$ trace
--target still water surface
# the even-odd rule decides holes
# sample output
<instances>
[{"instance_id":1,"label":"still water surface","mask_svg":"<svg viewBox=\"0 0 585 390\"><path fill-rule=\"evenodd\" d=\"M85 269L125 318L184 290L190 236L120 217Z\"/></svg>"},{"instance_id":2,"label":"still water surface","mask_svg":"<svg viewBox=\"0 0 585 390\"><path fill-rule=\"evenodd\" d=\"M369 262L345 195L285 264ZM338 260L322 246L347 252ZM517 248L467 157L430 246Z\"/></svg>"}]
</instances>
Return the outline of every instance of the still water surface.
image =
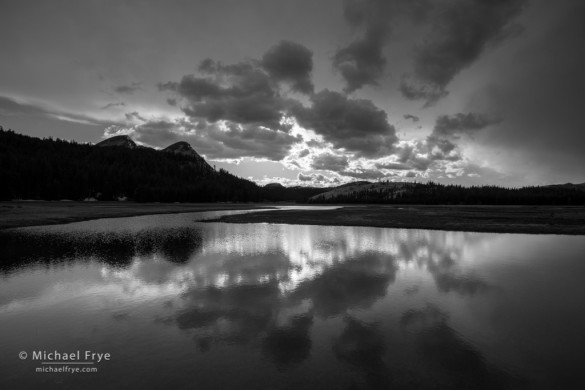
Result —
<instances>
[{"instance_id":1,"label":"still water surface","mask_svg":"<svg viewBox=\"0 0 585 390\"><path fill-rule=\"evenodd\" d=\"M261 224L232 224L195 222L199 220L238 212L227 211L96 220L62 225L16 229L0 232L0 388L117 389L325 389L574 389L585 388L585 236L494 234L397 229ZM98 373L34 373L41 361L32 361L30 354L38 350L66 352L91 351L110 354L112 360L95 364ZM26 360L17 358L21 350L30 353Z\"/></svg>"}]
</instances>

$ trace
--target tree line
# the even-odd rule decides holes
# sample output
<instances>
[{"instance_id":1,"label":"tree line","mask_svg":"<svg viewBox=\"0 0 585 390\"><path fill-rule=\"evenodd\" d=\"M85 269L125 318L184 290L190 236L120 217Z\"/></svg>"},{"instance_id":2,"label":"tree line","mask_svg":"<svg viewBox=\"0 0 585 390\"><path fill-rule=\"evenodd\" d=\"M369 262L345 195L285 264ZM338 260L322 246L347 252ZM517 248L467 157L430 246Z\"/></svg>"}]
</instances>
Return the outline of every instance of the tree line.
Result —
<instances>
[{"instance_id":1,"label":"tree line","mask_svg":"<svg viewBox=\"0 0 585 390\"><path fill-rule=\"evenodd\" d=\"M311 199L311 203L362 203L405 204L423 204L436 205L440 204L465 205L585 205L585 191L576 187L564 186L537 186L517 188L509 188L498 186L476 186L466 187L459 185L448 185L432 182L426 183L402 183L398 187L388 183L384 186L366 186L361 190L336 195L325 198L319 197Z\"/></svg>"}]
</instances>

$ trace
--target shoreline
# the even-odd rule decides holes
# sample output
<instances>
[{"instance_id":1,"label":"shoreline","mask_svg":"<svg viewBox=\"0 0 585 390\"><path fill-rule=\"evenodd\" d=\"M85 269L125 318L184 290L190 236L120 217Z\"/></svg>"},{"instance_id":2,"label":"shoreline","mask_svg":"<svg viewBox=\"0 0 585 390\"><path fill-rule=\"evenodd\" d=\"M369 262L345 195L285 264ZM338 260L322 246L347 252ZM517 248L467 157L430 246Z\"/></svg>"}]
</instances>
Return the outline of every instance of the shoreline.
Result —
<instances>
[{"instance_id":1,"label":"shoreline","mask_svg":"<svg viewBox=\"0 0 585 390\"><path fill-rule=\"evenodd\" d=\"M96 219L117 218L163 214L172 214L194 212L264 209L274 207L274 204L256 204L187 203L183 204L167 203L104 202L51 201L6 201L0 203L0 231L15 228L73 223Z\"/></svg>"},{"instance_id":2,"label":"shoreline","mask_svg":"<svg viewBox=\"0 0 585 390\"><path fill-rule=\"evenodd\" d=\"M585 235L585 206L492 206L442 205L438 206L420 205L339 205L338 209L322 210L276 210L227 216L199 221L206 223L214 222L231 223L267 223L280 224L395 228L501 233ZM105 218L119 218L149 215L213 211L266 209L290 204L259 203L247 204L196 203L188 204L112 202L14 201L9 202L0 202L0 230L23 227L63 224ZM321 206L335 206L329 204Z\"/></svg>"},{"instance_id":3,"label":"shoreline","mask_svg":"<svg viewBox=\"0 0 585 390\"><path fill-rule=\"evenodd\" d=\"M360 205L352 206L342 205L339 209L318 211L290 210L277 210L255 213L227 216L206 220L201 222L246 223L262 223L333 226L348 226L456 231L495 233L584 235L585 235L585 207L581 206L470 206L464 205L452 206L444 205L438 206L416 205Z\"/></svg>"}]
</instances>

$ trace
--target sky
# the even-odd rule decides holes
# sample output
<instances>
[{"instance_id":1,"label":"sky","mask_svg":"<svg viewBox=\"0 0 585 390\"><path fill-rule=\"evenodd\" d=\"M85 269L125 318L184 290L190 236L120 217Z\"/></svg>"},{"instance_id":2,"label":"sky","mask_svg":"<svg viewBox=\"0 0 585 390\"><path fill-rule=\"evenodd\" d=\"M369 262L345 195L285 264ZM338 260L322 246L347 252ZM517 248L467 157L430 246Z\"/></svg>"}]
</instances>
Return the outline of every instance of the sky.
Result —
<instances>
[{"instance_id":1,"label":"sky","mask_svg":"<svg viewBox=\"0 0 585 390\"><path fill-rule=\"evenodd\" d=\"M127 135L142 145L159 148L185 140L211 164L262 184L330 186L357 180L430 181L468 185L518 186L585 182L585 131L581 114L585 108L585 52L582 41L585 34L585 2L578 0L198 0L90 0L16 1L0 0L0 125L28 135L95 143L114 135Z\"/></svg>"}]
</instances>

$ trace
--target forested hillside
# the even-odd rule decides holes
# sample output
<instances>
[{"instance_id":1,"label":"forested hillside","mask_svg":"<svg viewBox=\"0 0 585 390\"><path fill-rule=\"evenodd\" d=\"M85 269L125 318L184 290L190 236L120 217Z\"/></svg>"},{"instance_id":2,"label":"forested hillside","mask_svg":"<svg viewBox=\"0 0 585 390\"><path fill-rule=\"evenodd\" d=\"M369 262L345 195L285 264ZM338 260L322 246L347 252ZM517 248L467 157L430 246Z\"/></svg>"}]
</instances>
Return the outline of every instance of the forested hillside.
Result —
<instances>
[{"instance_id":1,"label":"forested hillside","mask_svg":"<svg viewBox=\"0 0 585 390\"><path fill-rule=\"evenodd\" d=\"M156 150L142 147L132 148L121 146L99 146L52 139L39 139L0 129L0 198L5 200L14 199L37 199L52 200L65 199L80 200L91 198L102 200L111 200L126 198L139 201L184 202L229 201L262 201L262 189L254 183L235 176L224 170L216 171L207 164L202 164L200 156Z\"/></svg>"}]
</instances>

